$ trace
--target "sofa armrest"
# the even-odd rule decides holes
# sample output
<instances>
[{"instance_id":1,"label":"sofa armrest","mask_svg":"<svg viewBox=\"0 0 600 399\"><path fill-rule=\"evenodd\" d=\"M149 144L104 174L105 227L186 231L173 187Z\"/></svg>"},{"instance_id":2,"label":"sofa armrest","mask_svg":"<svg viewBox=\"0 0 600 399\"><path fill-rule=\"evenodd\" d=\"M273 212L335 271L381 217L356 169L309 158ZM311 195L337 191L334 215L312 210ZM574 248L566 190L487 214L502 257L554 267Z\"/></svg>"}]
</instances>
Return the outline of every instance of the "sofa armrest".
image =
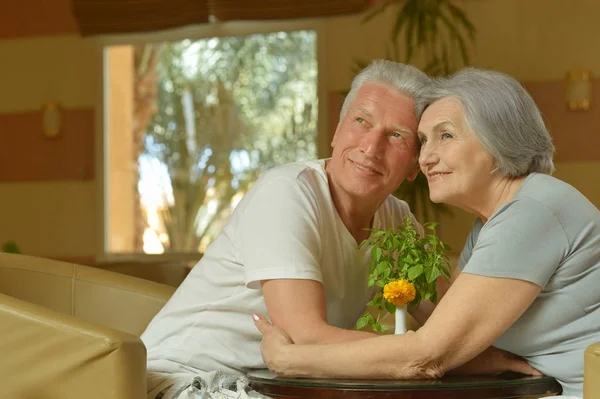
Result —
<instances>
[{"instance_id":1,"label":"sofa armrest","mask_svg":"<svg viewBox=\"0 0 600 399\"><path fill-rule=\"evenodd\" d=\"M586 350L584 356L584 398L588 399L593 399L600 398L600 342L590 345Z\"/></svg>"},{"instance_id":2,"label":"sofa armrest","mask_svg":"<svg viewBox=\"0 0 600 399\"><path fill-rule=\"evenodd\" d=\"M139 399L146 399L146 349L139 338L126 333L85 322L75 317L8 296L0 294L0 374L2 381L0 385L0 397L30 399L36 398Z\"/></svg>"}]
</instances>

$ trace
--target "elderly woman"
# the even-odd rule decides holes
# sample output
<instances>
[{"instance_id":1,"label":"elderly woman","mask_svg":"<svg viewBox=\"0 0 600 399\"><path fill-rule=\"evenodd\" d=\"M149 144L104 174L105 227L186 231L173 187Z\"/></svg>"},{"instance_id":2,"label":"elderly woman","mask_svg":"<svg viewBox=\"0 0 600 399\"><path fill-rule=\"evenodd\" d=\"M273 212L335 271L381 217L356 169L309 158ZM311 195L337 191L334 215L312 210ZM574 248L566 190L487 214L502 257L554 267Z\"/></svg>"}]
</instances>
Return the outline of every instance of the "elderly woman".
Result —
<instances>
[{"instance_id":1,"label":"elderly woman","mask_svg":"<svg viewBox=\"0 0 600 399\"><path fill-rule=\"evenodd\" d=\"M276 373L287 376L398 378L402 379L435 378L470 361L492 345L525 358L531 365L545 374L553 376L561 383L565 395L582 396L584 348L600 339L600 211L573 187L551 176L553 169L553 144L534 101L517 81L501 73L467 68L449 78L436 81L425 95L424 110L418 132L421 143L420 168L427 177L432 201L451 204L478 216L451 280L451 285L421 328L403 335L390 335L330 345L293 345L284 332L255 315L255 321L263 334L262 353L267 364Z\"/></svg>"}]
</instances>

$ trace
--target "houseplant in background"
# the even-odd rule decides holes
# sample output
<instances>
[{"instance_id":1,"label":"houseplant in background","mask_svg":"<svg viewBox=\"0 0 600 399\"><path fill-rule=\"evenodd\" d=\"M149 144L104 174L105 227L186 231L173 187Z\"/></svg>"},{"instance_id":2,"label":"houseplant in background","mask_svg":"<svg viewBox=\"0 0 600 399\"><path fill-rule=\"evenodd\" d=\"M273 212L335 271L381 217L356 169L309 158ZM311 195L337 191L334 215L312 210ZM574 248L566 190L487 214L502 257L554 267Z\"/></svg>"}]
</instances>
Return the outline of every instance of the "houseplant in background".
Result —
<instances>
[{"instance_id":1,"label":"houseplant in background","mask_svg":"<svg viewBox=\"0 0 600 399\"><path fill-rule=\"evenodd\" d=\"M376 6L363 18L363 24L380 17L384 14L391 11L394 15L390 38L385 50L386 58L392 60L408 64L414 63L430 76L444 76L470 63L469 51L475 40L476 29L462 8L452 0L378 0L373 2ZM419 221L437 220L441 214L451 212L445 204L434 204L429 199L429 191L426 178L422 173L412 182L404 181L394 195L406 201ZM357 72L370 62L354 61Z\"/></svg>"},{"instance_id":2,"label":"houseplant in background","mask_svg":"<svg viewBox=\"0 0 600 399\"><path fill-rule=\"evenodd\" d=\"M0 251L6 253L14 253L18 254L21 253L20 249L16 242L12 241L5 241L7 242L3 243Z\"/></svg>"},{"instance_id":3,"label":"houseplant in background","mask_svg":"<svg viewBox=\"0 0 600 399\"><path fill-rule=\"evenodd\" d=\"M436 280L440 277L448 280L450 275L447 253L449 248L438 237L435 232L436 223L425 223L424 228L430 232L421 237L415 229L410 216L406 216L404 224L400 226L386 230L371 230L371 237L360 244L362 245L372 245L370 271L368 282L368 287L379 286L373 298L367 305L376 307L380 311L385 309L396 316L396 334L406 333L406 305L417 306L420 302L428 299L435 303L437 302ZM374 331L382 332L386 329L379 323L379 316L375 317L370 312L366 312L357 322L356 328L361 329L369 325Z\"/></svg>"}]
</instances>

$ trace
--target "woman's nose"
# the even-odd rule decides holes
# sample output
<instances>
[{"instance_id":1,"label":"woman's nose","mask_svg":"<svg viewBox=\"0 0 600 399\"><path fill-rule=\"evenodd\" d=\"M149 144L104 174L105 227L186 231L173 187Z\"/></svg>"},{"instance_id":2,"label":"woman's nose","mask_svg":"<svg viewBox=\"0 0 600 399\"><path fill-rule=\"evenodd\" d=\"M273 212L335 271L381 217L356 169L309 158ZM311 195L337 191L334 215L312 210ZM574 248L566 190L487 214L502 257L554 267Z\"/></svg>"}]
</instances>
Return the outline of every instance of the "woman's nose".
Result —
<instances>
[{"instance_id":1,"label":"woman's nose","mask_svg":"<svg viewBox=\"0 0 600 399\"><path fill-rule=\"evenodd\" d=\"M437 162L439 158L435 149L432 145L424 142L421 146L419 157L419 164L422 169L427 166L433 164Z\"/></svg>"}]
</instances>

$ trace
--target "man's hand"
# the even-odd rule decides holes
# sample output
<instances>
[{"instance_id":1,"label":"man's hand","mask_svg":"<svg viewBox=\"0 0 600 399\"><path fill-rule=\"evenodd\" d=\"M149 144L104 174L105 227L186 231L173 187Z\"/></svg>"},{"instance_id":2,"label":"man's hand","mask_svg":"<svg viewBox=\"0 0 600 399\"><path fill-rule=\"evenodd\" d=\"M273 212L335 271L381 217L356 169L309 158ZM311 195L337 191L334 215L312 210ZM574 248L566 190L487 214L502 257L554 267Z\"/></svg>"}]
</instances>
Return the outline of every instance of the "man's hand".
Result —
<instances>
[{"instance_id":1,"label":"man's hand","mask_svg":"<svg viewBox=\"0 0 600 399\"><path fill-rule=\"evenodd\" d=\"M253 317L254 322L258 330L263 334L263 338L260 347L263 360L269 369L276 374L281 375L285 374L286 367L285 366L284 356L286 348L293 344L292 339L284 331L277 327L272 325L270 322L260 315L255 313Z\"/></svg>"},{"instance_id":2,"label":"man's hand","mask_svg":"<svg viewBox=\"0 0 600 399\"><path fill-rule=\"evenodd\" d=\"M528 364L523 358L506 351L491 346L473 359L465 364L448 372L449 375L490 375L498 373L510 371L528 375L540 376L542 373Z\"/></svg>"}]
</instances>

